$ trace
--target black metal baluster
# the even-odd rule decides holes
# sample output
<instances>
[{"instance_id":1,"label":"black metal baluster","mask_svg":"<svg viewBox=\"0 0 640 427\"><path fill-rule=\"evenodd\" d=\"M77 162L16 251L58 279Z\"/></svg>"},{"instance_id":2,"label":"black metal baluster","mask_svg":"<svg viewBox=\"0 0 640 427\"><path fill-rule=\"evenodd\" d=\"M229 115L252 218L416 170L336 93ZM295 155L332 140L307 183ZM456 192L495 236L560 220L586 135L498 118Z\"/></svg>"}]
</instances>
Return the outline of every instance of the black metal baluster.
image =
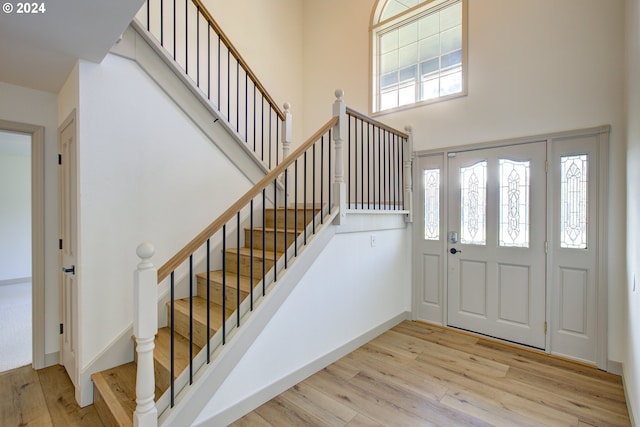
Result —
<instances>
[{"instance_id":1,"label":"black metal baluster","mask_svg":"<svg viewBox=\"0 0 640 427\"><path fill-rule=\"evenodd\" d=\"M266 294L266 188L262 190L262 219L263 217L262 226L262 295L265 296ZM274 214L275 217L275 211Z\"/></svg>"},{"instance_id":2,"label":"black metal baluster","mask_svg":"<svg viewBox=\"0 0 640 427\"><path fill-rule=\"evenodd\" d=\"M378 128L378 161L377 165L378 177L378 209L381 209L382 197L381 191L383 187L382 184L382 139L381 128Z\"/></svg>"},{"instance_id":3,"label":"black metal baluster","mask_svg":"<svg viewBox=\"0 0 640 427\"><path fill-rule=\"evenodd\" d=\"M176 31L176 10L177 12L176 5L176 0L173 0L173 58L175 62L176 60L177 56L176 54L177 50Z\"/></svg>"},{"instance_id":4,"label":"black metal baluster","mask_svg":"<svg viewBox=\"0 0 640 427\"><path fill-rule=\"evenodd\" d=\"M160 42L161 46L164 46L164 0L160 0Z\"/></svg>"},{"instance_id":5,"label":"black metal baluster","mask_svg":"<svg viewBox=\"0 0 640 427\"><path fill-rule=\"evenodd\" d=\"M272 127L273 119L272 117L273 107L270 103L269 106L269 156L269 160L268 165L269 163L269 168L272 168L272 150L273 152L272 143Z\"/></svg>"},{"instance_id":6,"label":"black metal baluster","mask_svg":"<svg viewBox=\"0 0 640 427\"><path fill-rule=\"evenodd\" d=\"M207 349L206 353L207 363L208 365L210 362L211 346L209 334L211 330L211 313L210 309L211 305L211 294L210 290L211 286L211 279L210 275L211 271L210 260L210 239L207 239L206 246L207 255L206 258L206 281L207 285L206 294L207 308L206 313L207 335L208 336L207 343Z\"/></svg>"},{"instance_id":7,"label":"black metal baluster","mask_svg":"<svg viewBox=\"0 0 640 427\"><path fill-rule=\"evenodd\" d=\"M316 209L315 211L316 205L316 142L312 146L312 233L315 234L316 232Z\"/></svg>"},{"instance_id":8,"label":"black metal baluster","mask_svg":"<svg viewBox=\"0 0 640 427\"><path fill-rule=\"evenodd\" d=\"M188 76L189 74L189 70L188 49L189 44L188 41L189 41L188 36L188 26L189 22L188 17L188 4L189 0L185 0L185 72Z\"/></svg>"},{"instance_id":9,"label":"black metal baluster","mask_svg":"<svg viewBox=\"0 0 640 427\"><path fill-rule=\"evenodd\" d=\"M222 228L222 303L221 301L222 309L222 345L226 345L226 323L225 319L226 307L226 278L227 274L226 237L226 223Z\"/></svg>"},{"instance_id":10,"label":"black metal baluster","mask_svg":"<svg viewBox=\"0 0 640 427\"><path fill-rule=\"evenodd\" d=\"M351 115L347 115L348 121L348 129L347 152L347 184L347 206L349 210L351 207L351 184L352 178L351 169L352 165L351 158Z\"/></svg>"},{"instance_id":11,"label":"black metal baluster","mask_svg":"<svg viewBox=\"0 0 640 427\"><path fill-rule=\"evenodd\" d=\"M256 151L256 139L257 141L256 132L257 127L256 112L256 91L257 89L254 83L253 90L253 146L254 154Z\"/></svg>"},{"instance_id":12,"label":"black metal baluster","mask_svg":"<svg viewBox=\"0 0 640 427\"><path fill-rule=\"evenodd\" d=\"M207 99L210 100L211 98L211 27L208 23L207 28Z\"/></svg>"},{"instance_id":13,"label":"black metal baluster","mask_svg":"<svg viewBox=\"0 0 640 427\"><path fill-rule=\"evenodd\" d=\"M303 215L304 225L305 223L304 232L304 245L308 244L307 243L307 223L308 225L307 218L307 154L308 150L304 152L303 158L304 156L303 167L303 209L304 207Z\"/></svg>"},{"instance_id":14,"label":"black metal baluster","mask_svg":"<svg viewBox=\"0 0 640 427\"><path fill-rule=\"evenodd\" d=\"M196 75L198 88L200 88L200 10L198 5L196 8L196 50L197 48L196 57L196 64L197 70Z\"/></svg>"},{"instance_id":15,"label":"black metal baluster","mask_svg":"<svg viewBox=\"0 0 640 427\"><path fill-rule=\"evenodd\" d=\"M253 270L254 266L254 201L255 200L251 199L250 204L250 272L249 276L250 290L250 310L253 311L254 298L253 294L254 290L254 284L253 286L254 278L254 274Z\"/></svg>"},{"instance_id":16,"label":"black metal baluster","mask_svg":"<svg viewBox=\"0 0 640 427\"><path fill-rule=\"evenodd\" d=\"M323 212L324 204L324 182L323 178L324 174L324 134L321 138L320 153L320 209L320 223L323 224L324 222L324 216Z\"/></svg>"},{"instance_id":17,"label":"black metal baluster","mask_svg":"<svg viewBox=\"0 0 640 427\"><path fill-rule=\"evenodd\" d=\"M358 120L359 119L355 118L354 129L354 137L352 143L354 147L354 170L355 168L354 175L354 209L358 209L357 203L358 199L358 146L357 142L358 138Z\"/></svg>"},{"instance_id":18,"label":"black metal baluster","mask_svg":"<svg viewBox=\"0 0 640 427\"><path fill-rule=\"evenodd\" d=\"M174 340L175 332L175 284L174 273L172 270L170 277L170 349L170 390L171 388L170 397L170 406L174 408L175 392L174 382L175 374L175 338Z\"/></svg>"},{"instance_id":19,"label":"black metal baluster","mask_svg":"<svg viewBox=\"0 0 640 427\"><path fill-rule=\"evenodd\" d=\"M295 173L294 182L294 256L297 257L297 253L298 245L297 243L298 239L298 183L298 160L296 159L294 163L294 175ZM285 211L285 215L289 214Z\"/></svg>"},{"instance_id":20,"label":"black metal baluster","mask_svg":"<svg viewBox=\"0 0 640 427\"><path fill-rule=\"evenodd\" d=\"M364 180L365 182L364 175L364 158L365 154L364 147L364 120L360 120L360 132L361 154L360 160L361 164L361 202L360 209L364 209Z\"/></svg>"},{"instance_id":21,"label":"black metal baluster","mask_svg":"<svg viewBox=\"0 0 640 427\"><path fill-rule=\"evenodd\" d=\"M288 265L287 255L288 243L288 220L287 216L288 198L288 168L286 168L284 172L284 268L287 269Z\"/></svg>"},{"instance_id":22,"label":"black metal baluster","mask_svg":"<svg viewBox=\"0 0 640 427\"><path fill-rule=\"evenodd\" d=\"M274 224L273 235L273 262L274 278L274 282L277 281L277 234L276 230L277 222ZM274 212L277 212L277 182L274 178L273 185L274 190L273 192L274 208Z\"/></svg>"},{"instance_id":23,"label":"black metal baluster","mask_svg":"<svg viewBox=\"0 0 640 427\"><path fill-rule=\"evenodd\" d=\"M245 102L244 100L245 106L245 140L248 144L249 141L248 124L249 121L248 118L248 75L245 69Z\"/></svg>"},{"instance_id":24,"label":"black metal baluster","mask_svg":"<svg viewBox=\"0 0 640 427\"><path fill-rule=\"evenodd\" d=\"M328 213L331 213L333 205L332 192L332 182L331 184L332 176L332 164L331 160L333 154L331 146L332 138L332 131L330 128L328 135L328 171L327 175L328 197L328 204L329 206Z\"/></svg>"},{"instance_id":25,"label":"black metal baluster","mask_svg":"<svg viewBox=\"0 0 640 427\"><path fill-rule=\"evenodd\" d=\"M189 384L191 385L193 382L193 341L194 343L193 334L193 317L194 319L193 305L193 255L190 255L189 260L189 360L190 358L189 367Z\"/></svg>"},{"instance_id":26,"label":"black metal baluster","mask_svg":"<svg viewBox=\"0 0 640 427\"><path fill-rule=\"evenodd\" d=\"M150 4L151 0L147 0L146 5L147 14L146 27L148 31L151 31L150 24Z\"/></svg>"},{"instance_id":27,"label":"black metal baluster","mask_svg":"<svg viewBox=\"0 0 640 427\"><path fill-rule=\"evenodd\" d=\"M264 120L264 94L262 94L261 99L261 159L264 163L265 158L264 153L265 148L264 146L265 140L264 131L265 133Z\"/></svg>"},{"instance_id":28,"label":"black metal baluster","mask_svg":"<svg viewBox=\"0 0 640 427\"><path fill-rule=\"evenodd\" d=\"M221 39L220 34L216 34L218 35L218 42L217 57L218 55L217 64L217 105L218 111L222 112L221 101Z\"/></svg>"},{"instance_id":29,"label":"black metal baluster","mask_svg":"<svg viewBox=\"0 0 640 427\"><path fill-rule=\"evenodd\" d=\"M237 286L236 293L236 303L237 323L237 327L241 326L240 325L240 283L241 261L240 251L241 245L241 225L240 210L237 214L236 228L237 228L236 236L237 250L237 260L236 285Z\"/></svg>"},{"instance_id":30,"label":"black metal baluster","mask_svg":"<svg viewBox=\"0 0 640 427\"><path fill-rule=\"evenodd\" d=\"M371 132L371 126L369 123L367 126L367 209L371 209L371 173L372 169L371 164L371 154L372 148L371 135L370 130Z\"/></svg>"}]
</instances>

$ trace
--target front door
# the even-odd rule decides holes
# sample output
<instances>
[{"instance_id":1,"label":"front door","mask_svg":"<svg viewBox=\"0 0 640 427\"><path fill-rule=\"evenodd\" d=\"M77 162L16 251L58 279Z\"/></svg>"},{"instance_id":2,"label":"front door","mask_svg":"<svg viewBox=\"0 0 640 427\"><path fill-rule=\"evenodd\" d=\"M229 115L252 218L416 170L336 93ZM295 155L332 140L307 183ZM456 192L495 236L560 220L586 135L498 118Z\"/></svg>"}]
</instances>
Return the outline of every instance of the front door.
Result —
<instances>
[{"instance_id":1,"label":"front door","mask_svg":"<svg viewBox=\"0 0 640 427\"><path fill-rule=\"evenodd\" d=\"M61 127L59 131L59 205L60 265L61 309L61 332L62 336L61 351L61 361L73 383L76 384L77 315L78 287L76 271L77 251L77 216L76 145L75 120L72 115Z\"/></svg>"},{"instance_id":2,"label":"front door","mask_svg":"<svg viewBox=\"0 0 640 427\"><path fill-rule=\"evenodd\" d=\"M448 325L538 348L545 349L546 317L545 299L546 295L546 142L536 142L496 148L450 153L448 159L448 209L447 252L448 278L447 321Z\"/></svg>"}]
</instances>

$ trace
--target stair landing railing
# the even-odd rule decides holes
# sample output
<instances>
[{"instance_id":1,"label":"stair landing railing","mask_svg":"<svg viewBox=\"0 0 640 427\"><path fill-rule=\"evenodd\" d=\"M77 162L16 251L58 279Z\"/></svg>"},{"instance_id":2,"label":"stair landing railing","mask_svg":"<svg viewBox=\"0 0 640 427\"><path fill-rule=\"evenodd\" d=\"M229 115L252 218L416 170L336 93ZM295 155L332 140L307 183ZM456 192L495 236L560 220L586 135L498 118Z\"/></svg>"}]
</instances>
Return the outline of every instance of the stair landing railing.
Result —
<instances>
[{"instance_id":1,"label":"stair landing railing","mask_svg":"<svg viewBox=\"0 0 640 427\"><path fill-rule=\"evenodd\" d=\"M408 206L401 204L410 199L411 174L410 153L410 135L392 129L347 108L343 100L343 91L336 91L336 100L333 106L333 117L310 138L296 149L258 183L157 271L150 260L153 255L153 247L146 243L139 246L137 252L141 261L135 273L134 308L134 330L137 343L138 363L134 420L136 426L145 427L157 426L158 414L174 406L176 393L194 381L194 373L203 366L211 362L210 357L219 346L226 344L231 330L240 327L248 313L254 310L254 302L266 294L269 285L274 284L321 225L332 218L333 224L345 223L347 211L356 209L383 210L407 213ZM263 260L258 268L252 264L249 269L251 287L250 294L245 301L240 301L240 292L236 292L235 312L229 316L227 310L227 283L223 282L221 300L214 301L207 285L207 332L211 324L210 302L222 305L221 329L208 339L202 350L204 357L191 354L187 375L181 384L173 383L175 359L171 359L171 386L158 402L154 402L155 381L153 363L154 336L158 328L157 321L158 285L166 279L170 280L171 308L175 296L177 271L187 271L189 299L193 298L195 272L193 263L205 266L208 284L213 257L212 242L222 242L222 270L226 271L229 262L240 264L240 259L229 260L225 253L227 247L241 247L245 243L240 232L241 227L249 228L251 243L248 248L251 261L254 254ZM298 212L294 208L294 218L284 215L284 250L279 253L277 249L270 255L265 252L266 242L265 207L271 203L267 194L272 192L272 200L278 200L284 208L302 207L305 217L308 207L312 207L313 213L310 224L298 229ZM355 120L361 129L369 126L369 134L388 134L384 137L367 139L355 138L349 123ZM262 229L260 249L253 249L254 227ZM374 173L362 174L363 164L368 168L384 167L386 171L378 176ZM364 196L361 189L364 175L371 176L365 188L372 189ZM172 338L175 333L172 307L168 315ZM271 247L278 248L277 233L273 233ZM368 151L372 153L366 161L359 158ZM194 347L192 331L189 338L190 349ZM350 169L356 170L356 164L360 165L357 172L345 174ZM345 155L344 143L353 154ZM348 198L348 187L353 187L352 197ZM265 267L269 256L274 256L269 260L272 267ZM171 354L175 353L172 339ZM401 191L401 185L405 185L405 192ZM358 177L358 184L351 182ZM239 278L236 287L240 289Z\"/></svg>"},{"instance_id":2,"label":"stair landing railing","mask_svg":"<svg viewBox=\"0 0 640 427\"><path fill-rule=\"evenodd\" d=\"M247 147L270 169L280 162L279 136L288 112L281 109L209 12L200 0L147 0L137 15L137 19L167 52L174 61L191 79L222 116L244 141Z\"/></svg>"}]
</instances>

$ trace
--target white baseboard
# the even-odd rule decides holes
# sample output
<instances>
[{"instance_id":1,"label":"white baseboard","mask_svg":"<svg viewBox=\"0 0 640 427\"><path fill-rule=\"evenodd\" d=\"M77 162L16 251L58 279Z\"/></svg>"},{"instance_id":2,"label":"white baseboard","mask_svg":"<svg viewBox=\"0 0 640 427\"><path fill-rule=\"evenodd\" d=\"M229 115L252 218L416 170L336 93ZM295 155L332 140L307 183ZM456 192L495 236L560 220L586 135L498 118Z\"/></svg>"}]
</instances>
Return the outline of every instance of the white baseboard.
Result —
<instances>
[{"instance_id":1,"label":"white baseboard","mask_svg":"<svg viewBox=\"0 0 640 427\"><path fill-rule=\"evenodd\" d=\"M627 389L627 385L625 380L624 369L624 365L619 363L622 373L622 380L626 403L631 426L634 427L638 426L634 417L634 407L629 399L629 393Z\"/></svg>"},{"instance_id":2,"label":"white baseboard","mask_svg":"<svg viewBox=\"0 0 640 427\"><path fill-rule=\"evenodd\" d=\"M609 360L607 363L607 372L618 375L622 376L623 374L623 370L622 365L620 362Z\"/></svg>"},{"instance_id":3,"label":"white baseboard","mask_svg":"<svg viewBox=\"0 0 640 427\"><path fill-rule=\"evenodd\" d=\"M44 367L47 367L55 365L60 363L60 356L59 352L52 352L54 353L49 353L44 355Z\"/></svg>"},{"instance_id":4,"label":"white baseboard","mask_svg":"<svg viewBox=\"0 0 640 427\"><path fill-rule=\"evenodd\" d=\"M367 332L329 353L322 356L295 372L268 387L261 390L214 417L207 420L198 426L211 426L228 425L246 414L295 385L343 357L405 320L411 319L411 312L404 312L373 328Z\"/></svg>"},{"instance_id":5,"label":"white baseboard","mask_svg":"<svg viewBox=\"0 0 640 427\"><path fill-rule=\"evenodd\" d=\"M25 277L23 278L18 278L12 279L0 280L0 286L18 284L24 283L32 281L32 277Z\"/></svg>"}]
</instances>

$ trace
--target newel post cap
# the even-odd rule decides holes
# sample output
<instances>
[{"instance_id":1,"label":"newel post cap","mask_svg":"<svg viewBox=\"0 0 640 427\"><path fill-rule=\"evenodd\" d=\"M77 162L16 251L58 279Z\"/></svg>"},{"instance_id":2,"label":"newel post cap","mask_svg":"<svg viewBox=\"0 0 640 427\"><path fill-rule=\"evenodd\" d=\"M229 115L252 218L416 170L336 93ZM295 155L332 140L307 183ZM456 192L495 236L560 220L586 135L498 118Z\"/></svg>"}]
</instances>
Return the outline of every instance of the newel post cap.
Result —
<instances>
[{"instance_id":1,"label":"newel post cap","mask_svg":"<svg viewBox=\"0 0 640 427\"><path fill-rule=\"evenodd\" d=\"M342 102L344 95L344 90L340 89L336 89L335 93L334 94L338 101Z\"/></svg>"},{"instance_id":2,"label":"newel post cap","mask_svg":"<svg viewBox=\"0 0 640 427\"><path fill-rule=\"evenodd\" d=\"M137 266L141 269L154 267L150 260L154 256L155 252L155 247L150 243L146 242L139 245L136 250L136 253L141 260L141 261Z\"/></svg>"}]
</instances>

